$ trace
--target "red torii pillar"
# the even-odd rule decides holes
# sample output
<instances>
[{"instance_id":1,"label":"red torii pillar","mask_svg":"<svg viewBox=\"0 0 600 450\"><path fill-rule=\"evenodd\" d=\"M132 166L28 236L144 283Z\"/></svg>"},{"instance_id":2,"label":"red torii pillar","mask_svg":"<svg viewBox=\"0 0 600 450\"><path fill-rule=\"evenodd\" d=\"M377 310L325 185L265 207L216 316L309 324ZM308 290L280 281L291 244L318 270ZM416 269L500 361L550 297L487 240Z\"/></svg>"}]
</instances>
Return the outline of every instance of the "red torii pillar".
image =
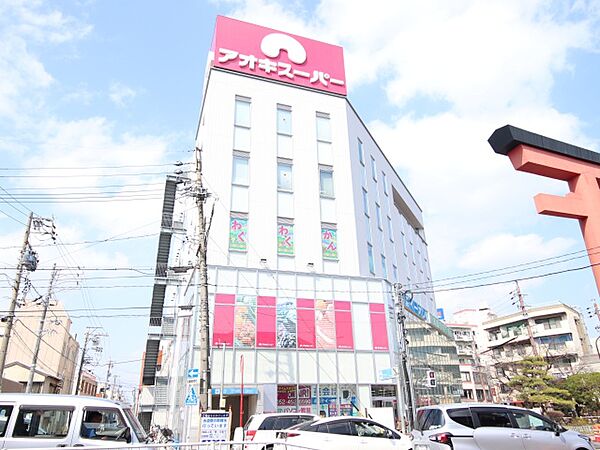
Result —
<instances>
[{"instance_id":1,"label":"red torii pillar","mask_svg":"<svg viewBox=\"0 0 600 450\"><path fill-rule=\"evenodd\" d=\"M598 291L600 294L600 154L592 151L520 129L507 124L493 133L488 141L496 153L508 156L516 170L527 172L555 179L566 181L571 191L565 196L537 194L534 199L537 211L542 214L575 219L579 221Z\"/></svg>"}]
</instances>

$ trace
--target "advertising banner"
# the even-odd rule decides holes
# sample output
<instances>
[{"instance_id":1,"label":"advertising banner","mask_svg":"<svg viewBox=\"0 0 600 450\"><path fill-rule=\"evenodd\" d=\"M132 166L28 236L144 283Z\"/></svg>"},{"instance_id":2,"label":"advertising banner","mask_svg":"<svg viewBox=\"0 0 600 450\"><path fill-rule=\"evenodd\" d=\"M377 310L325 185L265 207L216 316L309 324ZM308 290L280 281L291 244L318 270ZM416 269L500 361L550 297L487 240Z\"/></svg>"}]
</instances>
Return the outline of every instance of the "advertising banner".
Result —
<instances>
[{"instance_id":1,"label":"advertising banner","mask_svg":"<svg viewBox=\"0 0 600 450\"><path fill-rule=\"evenodd\" d=\"M297 320L295 299L291 298L277 298L276 303L277 325L277 347L282 348L296 348L297 340Z\"/></svg>"},{"instance_id":2,"label":"advertising banner","mask_svg":"<svg viewBox=\"0 0 600 450\"><path fill-rule=\"evenodd\" d=\"M280 255L294 255L294 224L279 224L277 233L278 253Z\"/></svg>"},{"instance_id":3,"label":"advertising banner","mask_svg":"<svg viewBox=\"0 0 600 450\"><path fill-rule=\"evenodd\" d=\"M312 299L299 299L297 301L298 333L298 348L316 348L315 316L315 306L314 308L315 301Z\"/></svg>"},{"instance_id":4,"label":"advertising banner","mask_svg":"<svg viewBox=\"0 0 600 450\"><path fill-rule=\"evenodd\" d=\"M316 300L315 311L316 339L317 348L326 349L335 349L336 345L335 332L335 321L334 302L327 300Z\"/></svg>"},{"instance_id":5,"label":"advertising banner","mask_svg":"<svg viewBox=\"0 0 600 450\"><path fill-rule=\"evenodd\" d=\"M232 217L230 220L229 245L229 250L242 251L247 251L247 230L248 220L245 218L236 218Z\"/></svg>"},{"instance_id":6,"label":"advertising banner","mask_svg":"<svg viewBox=\"0 0 600 450\"><path fill-rule=\"evenodd\" d=\"M249 296L239 295L236 298L235 313L235 347L250 348L255 347L256 339L256 296Z\"/></svg>"},{"instance_id":7,"label":"advertising banner","mask_svg":"<svg viewBox=\"0 0 600 450\"><path fill-rule=\"evenodd\" d=\"M346 89L343 52L341 47L325 43L218 15L213 43L214 58L213 66L264 78L342 95L346 95Z\"/></svg>"},{"instance_id":8,"label":"advertising banner","mask_svg":"<svg viewBox=\"0 0 600 450\"><path fill-rule=\"evenodd\" d=\"M337 243L337 230L330 228L322 228L322 253L324 259L333 260L338 260Z\"/></svg>"},{"instance_id":9,"label":"advertising banner","mask_svg":"<svg viewBox=\"0 0 600 450\"><path fill-rule=\"evenodd\" d=\"M389 347L387 331L387 324L385 312L385 304L369 304L372 338L373 346L373 350L389 351Z\"/></svg>"},{"instance_id":10,"label":"advertising banner","mask_svg":"<svg viewBox=\"0 0 600 450\"><path fill-rule=\"evenodd\" d=\"M347 301L335 301L335 319L336 339L337 349L353 349L354 347L353 333L351 309L351 302Z\"/></svg>"},{"instance_id":11,"label":"advertising banner","mask_svg":"<svg viewBox=\"0 0 600 450\"><path fill-rule=\"evenodd\" d=\"M266 348L272 348L276 346L276 298L269 296L259 296L257 299L257 334L256 343L257 347Z\"/></svg>"},{"instance_id":12,"label":"advertising banner","mask_svg":"<svg viewBox=\"0 0 600 450\"><path fill-rule=\"evenodd\" d=\"M234 341L234 327L235 305L235 294L216 294L215 297L214 318L213 325L213 346L218 347L222 346L224 344L228 347L233 347Z\"/></svg>"}]
</instances>

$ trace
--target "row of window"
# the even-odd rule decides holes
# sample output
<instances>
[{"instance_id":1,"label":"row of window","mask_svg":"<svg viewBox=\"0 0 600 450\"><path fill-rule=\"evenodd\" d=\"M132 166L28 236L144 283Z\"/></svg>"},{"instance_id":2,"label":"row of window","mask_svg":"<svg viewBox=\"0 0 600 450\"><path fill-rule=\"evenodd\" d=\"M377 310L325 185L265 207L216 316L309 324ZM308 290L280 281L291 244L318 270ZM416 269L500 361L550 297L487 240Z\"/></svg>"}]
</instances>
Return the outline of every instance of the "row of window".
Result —
<instances>
[{"instance_id":1,"label":"row of window","mask_svg":"<svg viewBox=\"0 0 600 450\"><path fill-rule=\"evenodd\" d=\"M234 121L234 147L232 177L229 250L246 252L248 245L248 226L250 173L249 168L250 155L251 99L236 95ZM293 256L295 252L294 235L294 198L292 128L292 108L285 105L277 105L277 213L278 217L277 232L278 255ZM321 235L323 259L337 260L337 231L335 215L335 209L332 204L335 198L334 189L332 159L331 128L329 114L316 113L317 147L319 154L319 162L326 161L330 164L319 164L319 175L322 224Z\"/></svg>"}]
</instances>

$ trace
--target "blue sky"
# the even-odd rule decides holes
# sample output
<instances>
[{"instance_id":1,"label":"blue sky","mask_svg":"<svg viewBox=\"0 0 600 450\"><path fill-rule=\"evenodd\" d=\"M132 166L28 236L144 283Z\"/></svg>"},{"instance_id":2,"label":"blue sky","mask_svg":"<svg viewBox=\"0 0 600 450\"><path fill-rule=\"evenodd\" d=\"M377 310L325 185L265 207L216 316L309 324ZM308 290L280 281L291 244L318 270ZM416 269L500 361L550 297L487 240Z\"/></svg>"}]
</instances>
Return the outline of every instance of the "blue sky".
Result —
<instances>
[{"instance_id":1,"label":"blue sky","mask_svg":"<svg viewBox=\"0 0 600 450\"><path fill-rule=\"evenodd\" d=\"M582 251L583 246L578 225L574 221L537 216L532 198L537 192L566 193L564 184L515 172L507 158L494 154L486 141L493 130L508 123L598 151L600 139L599 37L600 3L531 1L373 2L369 21L365 21L364 2L332 0L318 2L236 1L140 1L106 2L84 0L57 2L8 0L0 4L0 168L21 169L1 172L0 185L21 202L16 204L5 194L0 202L0 290L0 300L6 305L10 295L6 278L12 278L28 208L45 217L54 215L62 245L49 247L43 236L33 236L44 268L63 264L56 295L72 311L73 329L81 336L86 326L103 326L108 334L95 372L103 380L108 359L123 362L114 369L124 387L133 387L139 376L139 363L147 332L146 307L150 301L163 176L175 168L167 164L190 158L202 94L202 80L216 14L221 14L344 46L350 99L423 209L434 280L481 272ZM584 309L598 295L590 269L521 282L528 305L562 301ZM510 300L511 283L475 289L437 292L436 299L448 311L484 303L503 313L516 311ZM150 198L109 203L28 203L24 193L93 192L92 186L113 185ZM558 264L554 258L524 275L537 275L588 264L585 257ZM49 270L32 273L32 282L41 292L47 285ZM128 239L103 243L67 244L116 237ZM486 283L514 279L514 274L470 283ZM130 270L101 272L92 269L117 267ZM69 169L109 166L116 169ZM130 311L102 309L132 307Z\"/></svg>"}]
</instances>

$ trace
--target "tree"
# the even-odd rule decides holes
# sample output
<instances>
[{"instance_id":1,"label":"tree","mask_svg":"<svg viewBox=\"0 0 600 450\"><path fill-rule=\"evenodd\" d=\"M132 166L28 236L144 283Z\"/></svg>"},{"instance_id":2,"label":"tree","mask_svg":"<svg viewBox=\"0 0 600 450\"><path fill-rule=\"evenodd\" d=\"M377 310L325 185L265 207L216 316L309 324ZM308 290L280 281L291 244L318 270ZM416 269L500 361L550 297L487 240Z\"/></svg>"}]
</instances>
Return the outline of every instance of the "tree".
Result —
<instances>
[{"instance_id":1,"label":"tree","mask_svg":"<svg viewBox=\"0 0 600 450\"><path fill-rule=\"evenodd\" d=\"M567 390L554 386L554 377L548 372L549 366L543 357L534 357L527 357L522 360L515 363L517 375L513 376L508 384L512 388L518 391L518 397L524 402L526 407L541 407L543 412L548 408L552 408L564 410L571 410L575 408L575 403L572 399L571 393Z\"/></svg>"},{"instance_id":2,"label":"tree","mask_svg":"<svg viewBox=\"0 0 600 450\"><path fill-rule=\"evenodd\" d=\"M570 376L559 383L559 387L568 390L571 396L577 405L577 412L580 414L584 412L593 413L600 411L600 373L596 372L592 373L580 373Z\"/></svg>"}]
</instances>

